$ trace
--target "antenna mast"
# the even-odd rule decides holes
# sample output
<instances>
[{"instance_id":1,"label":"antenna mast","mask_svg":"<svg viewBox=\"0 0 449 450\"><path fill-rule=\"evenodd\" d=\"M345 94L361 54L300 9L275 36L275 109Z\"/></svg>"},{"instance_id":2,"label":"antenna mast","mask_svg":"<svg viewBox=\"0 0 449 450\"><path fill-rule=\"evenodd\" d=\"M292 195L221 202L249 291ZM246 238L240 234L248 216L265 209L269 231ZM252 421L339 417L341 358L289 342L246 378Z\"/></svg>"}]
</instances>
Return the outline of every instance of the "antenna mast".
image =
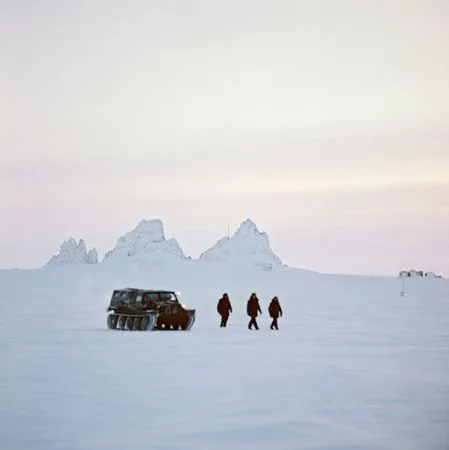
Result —
<instances>
[{"instance_id":1,"label":"antenna mast","mask_svg":"<svg viewBox=\"0 0 449 450\"><path fill-rule=\"evenodd\" d=\"M405 279L403 279L402 282L402 288L400 294L402 298L405 294Z\"/></svg>"}]
</instances>

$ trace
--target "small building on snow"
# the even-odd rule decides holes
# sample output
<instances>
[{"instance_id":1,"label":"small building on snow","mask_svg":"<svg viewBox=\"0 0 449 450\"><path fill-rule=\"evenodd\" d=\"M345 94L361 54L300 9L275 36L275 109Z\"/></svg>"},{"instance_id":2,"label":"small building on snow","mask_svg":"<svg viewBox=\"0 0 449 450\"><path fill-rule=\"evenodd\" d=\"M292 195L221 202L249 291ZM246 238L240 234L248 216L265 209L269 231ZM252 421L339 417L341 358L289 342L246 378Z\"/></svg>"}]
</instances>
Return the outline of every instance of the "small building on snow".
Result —
<instances>
[{"instance_id":1,"label":"small building on snow","mask_svg":"<svg viewBox=\"0 0 449 450\"><path fill-rule=\"evenodd\" d=\"M440 278L442 277L435 274L435 273L431 271L427 272L422 271L422 270L411 269L409 270L403 270L399 272L399 276L402 277L423 277L436 278Z\"/></svg>"}]
</instances>

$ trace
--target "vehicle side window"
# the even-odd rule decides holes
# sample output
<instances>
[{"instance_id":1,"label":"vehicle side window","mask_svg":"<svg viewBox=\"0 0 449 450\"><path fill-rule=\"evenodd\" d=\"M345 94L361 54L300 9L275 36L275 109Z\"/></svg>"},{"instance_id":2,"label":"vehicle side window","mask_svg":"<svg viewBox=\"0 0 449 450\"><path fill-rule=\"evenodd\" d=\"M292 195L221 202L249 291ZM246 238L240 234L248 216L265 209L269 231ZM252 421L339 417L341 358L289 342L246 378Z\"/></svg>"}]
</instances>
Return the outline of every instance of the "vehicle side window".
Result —
<instances>
[{"instance_id":1,"label":"vehicle side window","mask_svg":"<svg viewBox=\"0 0 449 450\"><path fill-rule=\"evenodd\" d=\"M142 302L142 294L138 294L136 297L134 302L137 304L141 304Z\"/></svg>"}]
</instances>

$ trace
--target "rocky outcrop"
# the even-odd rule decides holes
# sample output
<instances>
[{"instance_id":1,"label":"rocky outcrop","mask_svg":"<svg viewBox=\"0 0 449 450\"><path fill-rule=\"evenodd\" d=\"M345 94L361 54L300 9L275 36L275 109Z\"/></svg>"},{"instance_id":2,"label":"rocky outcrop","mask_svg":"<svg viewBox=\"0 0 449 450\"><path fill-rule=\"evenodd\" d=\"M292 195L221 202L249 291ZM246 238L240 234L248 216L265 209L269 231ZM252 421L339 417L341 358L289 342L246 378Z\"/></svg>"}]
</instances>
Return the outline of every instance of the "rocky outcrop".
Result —
<instances>
[{"instance_id":1,"label":"rocky outcrop","mask_svg":"<svg viewBox=\"0 0 449 450\"><path fill-rule=\"evenodd\" d=\"M259 231L255 223L250 219L246 219L240 225L236 232L231 237L223 237L212 247L201 254L199 258L200 261L212 261L231 262L235 264L259 266L265 269L270 269L275 267L284 266L279 257L275 255L271 248L268 235L264 232Z\"/></svg>"},{"instance_id":2,"label":"rocky outcrop","mask_svg":"<svg viewBox=\"0 0 449 450\"><path fill-rule=\"evenodd\" d=\"M47 262L46 266L50 266L72 264L98 264L98 256L95 247L87 251L85 242L82 238L78 242L72 237L61 244L58 254L52 256L50 260Z\"/></svg>"},{"instance_id":3,"label":"rocky outcrop","mask_svg":"<svg viewBox=\"0 0 449 450\"><path fill-rule=\"evenodd\" d=\"M175 259L180 260L186 260L187 258L177 240L173 238L167 240L165 237L163 223L160 219L154 219L148 220L142 219L135 228L118 239L115 247L105 254L104 261L113 260L137 260L147 262L162 262Z\"/></svg>"}]
</instances>

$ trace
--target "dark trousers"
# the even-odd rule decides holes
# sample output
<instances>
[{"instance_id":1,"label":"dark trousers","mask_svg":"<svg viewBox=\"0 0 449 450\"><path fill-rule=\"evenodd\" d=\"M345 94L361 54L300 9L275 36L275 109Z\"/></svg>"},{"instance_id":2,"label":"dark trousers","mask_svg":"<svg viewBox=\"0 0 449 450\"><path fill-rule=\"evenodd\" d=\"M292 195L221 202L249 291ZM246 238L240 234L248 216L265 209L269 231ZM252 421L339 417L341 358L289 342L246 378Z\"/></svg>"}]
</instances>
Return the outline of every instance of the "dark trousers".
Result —
<instances>
[{"instance_id":1,"label":"dark trousers","mask_svg":"<svg viewBox=\"0 0 449 450\"><path fill-rule=\"evenodd\" d=\"M229 316L229 315L224 314L222 315L221 316L221 320L220 327L226 327Z\"/></svg>"},{"instance_id":2,"label":"dark trousers","mask_svg":"<svg viewBox=\"0 0 449 450\"><path fill-rule=\"evenodd\" d=\"M255 328L257 331L259 328L257 323L256 318L257 317L253 316L250 321L248 325L248 329L252 329L253 324Z\"/></svg>"},{"instance_id":3,"label":"dark trousers","mask_svg":"<svg viewBox=\"0 0 449 450\"><path fill-rule=\"evenodd\" d=\"M274 329L274 327L277 331L279 329L278 326L278 319L277 317L273 317L272 320L272 322L270 326L270 329Z\"/></svg>"}]
</instances>

